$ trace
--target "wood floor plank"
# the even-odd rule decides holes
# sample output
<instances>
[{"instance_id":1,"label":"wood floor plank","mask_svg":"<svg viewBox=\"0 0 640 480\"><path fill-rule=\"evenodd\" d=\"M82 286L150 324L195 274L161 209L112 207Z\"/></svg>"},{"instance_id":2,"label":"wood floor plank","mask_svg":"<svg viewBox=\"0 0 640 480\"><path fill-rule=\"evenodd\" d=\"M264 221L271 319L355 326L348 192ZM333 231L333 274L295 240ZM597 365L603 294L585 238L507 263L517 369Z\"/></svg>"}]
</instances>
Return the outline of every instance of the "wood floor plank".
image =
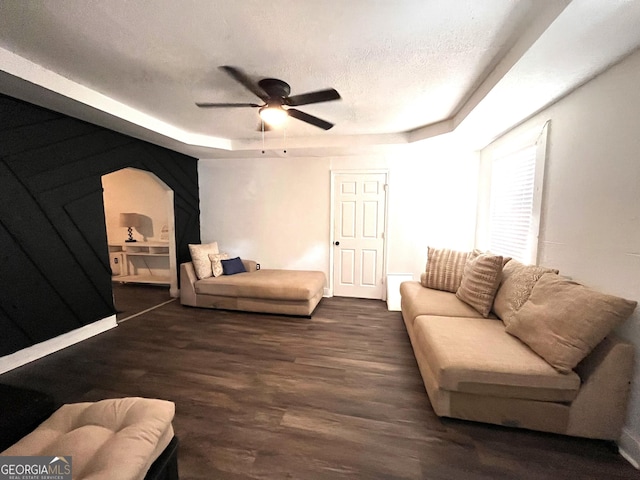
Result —
<instances>
[{"instance_id":1,"label":"wood floor plank","mask_svg":"<svg viewBox=\"0 0 640 480\"><path fill-rule=\"evenodd\" d=\"M612 448L610 443L438 418L431 409L400 313L387 311L382 301L341 298L323 299L311 319L192 308L173 302L133 318L107 332L0 376L0 382L46 391L62 403L126 396L142 396L168 399L176 403L175 431L180 439L179 468L182 479L268 480L273 479L437 479L513 479L638 478L638 472ZM144 298L144 288L126 300L129 311L136 311L135 295L145 309L159 294L149 289L150 298Z\"/></svg>"}]
</instances>

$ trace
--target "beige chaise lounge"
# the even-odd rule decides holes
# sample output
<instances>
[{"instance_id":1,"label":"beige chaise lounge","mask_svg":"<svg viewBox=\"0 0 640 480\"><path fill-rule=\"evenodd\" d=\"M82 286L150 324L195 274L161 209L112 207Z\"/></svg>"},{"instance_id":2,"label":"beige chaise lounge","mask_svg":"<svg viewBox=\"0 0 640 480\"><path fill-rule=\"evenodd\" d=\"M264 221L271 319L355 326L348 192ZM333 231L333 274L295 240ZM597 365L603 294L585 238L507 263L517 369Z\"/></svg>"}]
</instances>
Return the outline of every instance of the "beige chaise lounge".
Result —
<instances>
[{"instance_id":1,"label":"beige chaise lounge","mask_svg":"<svg viewBox=\"0 0 640 480\"><path fill-rule=\"evenodd\" d=\"M180 297L182 305L197 307L302 316L310 316L322 298L326 281L324 273L319 271L282 270L276 269L258 269L256 261L241 260L247 271L243 273L198 279L192 262L182 263L180 273Z\"/></svg>"}]
</instances>

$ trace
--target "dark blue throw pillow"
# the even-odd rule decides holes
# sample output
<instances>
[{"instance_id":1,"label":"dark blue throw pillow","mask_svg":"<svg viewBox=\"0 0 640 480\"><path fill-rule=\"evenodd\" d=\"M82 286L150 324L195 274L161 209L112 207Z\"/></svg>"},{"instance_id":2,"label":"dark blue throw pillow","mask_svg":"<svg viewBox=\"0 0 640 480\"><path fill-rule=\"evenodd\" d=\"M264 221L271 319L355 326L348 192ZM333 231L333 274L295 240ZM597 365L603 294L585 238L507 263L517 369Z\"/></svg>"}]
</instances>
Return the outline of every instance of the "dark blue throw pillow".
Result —
<instances>
[{"instance_id":1,"label":"dark blue throw pillow","mask_svg":"<svg viewBox=\"0 0 640 480\"><path fill-rule=\"evenodd\" d=\"M239 256L231 259L225 260L221 260L224 275L231 275L246 272L244 265Z\"/></svg>"}]
</instances>

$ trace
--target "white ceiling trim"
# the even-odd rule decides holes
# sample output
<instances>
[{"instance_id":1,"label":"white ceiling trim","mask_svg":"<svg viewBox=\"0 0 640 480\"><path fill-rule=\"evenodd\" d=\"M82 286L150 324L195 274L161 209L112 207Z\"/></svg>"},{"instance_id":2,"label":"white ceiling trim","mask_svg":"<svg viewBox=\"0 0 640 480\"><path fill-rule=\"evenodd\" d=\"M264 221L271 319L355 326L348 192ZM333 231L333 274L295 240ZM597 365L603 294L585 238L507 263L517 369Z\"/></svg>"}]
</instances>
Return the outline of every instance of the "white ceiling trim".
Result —
<instances>
[{"instance_id":1,"label":"white ceiling trim","mask_svg":"<svg viewBox=\"0 0 640 480\"><path fill-rule=\"evenodd\" d=\"M51 92L64 98L79 103L80 111L73 112L82 119L96 123L96 119L90 110L95 110L145 130L148 134L141 137L175 149L174 141L183 146L177 150L194 155L192 147L211 156L212 150L224 156L226 152L273 151L286 149L292 152L297 149L311 150L326 149L334 152L338 149L345 148L351 155L354 148L381 145L402 145L416 142L453 132L457 123L454 117L411 131L387 134L298 137L268 137L263 140L257 139L228 139L192 133L163 121L62 76L14 53L0 47L0 63L4 72L16 78L18 82L26 82L43 91L36 98L33 87L25 90L26 94L21 94L21 89L10 92L17 97L44 107L63 111L55 107L47 93ZM124 133L131 133L127 127L98 121L97 123Z\"/></svg>"},{"instance_id":2,"label":"white ceiling trim","mask_svg":"<svg viewBox=\"0 0 640 480\"><path fill-rule=\"evenodd\" d=\"M228 151L238 151L276 149L283 149L283 139L271 137L264 140L244 139L235 140L191 133L126 105L103 94L77 83L7 50L0 47L0 62L4 72L42 88L137 126L186 146ZM320 137L294 137L286 139L286 149L304 148L326 148L402 144L409 143L408 133L340 136ZM451 131L434 126L432 136ZM48 102L41 102L32 97L24 99L46 107Z\"/></svg>"},{"instance_id":3,"label":"white ceiling trim","mask_svg":"<svg viewBox=\"0 0 640 480\"><path fill-rule=\"evenodd\" d=\"M0 61L3 71L18 78L88 106L186 145L225 150L232 150L232 140L199 134L193 134L138 110L75 82L9 51L0 47Z\"/></svg>"},{"instance_id":4,"label":"white ceiling trim","mask_svg":"<svg viewBox=\"0 0 640 480\"><path fill-rule=\"evenodd\" d=\"M129 106L110 97L62 76L10 51L0 47L0 64L5 72L25 81L78 103L89 111L81 116L88 121L94 121L95 115L89 110L95 110L146 130L146 137L155 138L156 142L167 145L177 142L179 151L192 154L194 148L200 151L212 150L215 156L223 155L227 152L239 152L258 151L287 148L291 151L295 149L333 149L343 147L351 151L353 147L384 145L401 145L420 141L452 132L462 121L485 97L519 60L566 6L571 0L541 3L523 33L519 33L514 45L503 56L474 90L470 92L449 118L412 130L396 133L349 135L301 136L287 138L270 136L263 139L229 139L190 132ZM45 95L40 102L31 95L26 100L48 107ZM115 129L125 133L129 132L127 124Z\"/></svg>"},{"instance_id":5,"label":"white ceiling trim","mask_svg":"<svg viewBox=\"0 0 640 480\"><path fill-rule=\"evenodd\" d=\"M254 132L250 138L226 138L187 129L176 117L156 115L153 109L142 111L116 99L119 92L101 93L96 85L89 87L51 70L44 57L40 64L0 46L0 87L2 92L57 111L200 158L259 156L263 150L311 155L349 155L358 150L364 152L412 144L455 132L456 142L463 141L471 148L481 148L509 129L580 86L640 46L640 31L635 27L640 19L640 3L623 0L536 0L534 4L523 1L520 6L527 15L518 14L520 29L502 37L502 47L492 49L494 57L467 92L463 92L457 105L453 104L448 118L409 130L392 133L380 133L385 129L353 129L340 134L335 130L327 134L316 132L298 136L299 126L292 127L292 136L285 132L273 132L263 138ZM351 112L343 105L332 105L353 125L358 118L366 124L370 114L369 105L353 100L361 110ZM168 88L157 98L161 101L174 99L175 90ZM224 77L219 92L226 92L228 83L241 92L241 88ZM420 82L426 70L417 69L411 82ZM22 31L14 29L15 41L20 45ZM24 15L13 20L26 22L29 17ZM395 114L407 106L399 102ZM456 48L469 48L469 44L464 42ZM229 111L228 123L236 121ZM377 64L386 62L382 56ZM33 38L40 38L32 31ZM446 75L446 63L442 75Z\"/></svg>"}]
</instances>

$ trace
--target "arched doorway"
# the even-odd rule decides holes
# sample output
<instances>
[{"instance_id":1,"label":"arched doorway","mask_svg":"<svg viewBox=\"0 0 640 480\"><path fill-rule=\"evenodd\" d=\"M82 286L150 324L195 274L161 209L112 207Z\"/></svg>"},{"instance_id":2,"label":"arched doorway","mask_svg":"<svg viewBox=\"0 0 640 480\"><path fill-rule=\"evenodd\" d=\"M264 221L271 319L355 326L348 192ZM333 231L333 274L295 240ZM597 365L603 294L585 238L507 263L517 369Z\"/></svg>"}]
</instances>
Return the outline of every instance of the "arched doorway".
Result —
<instances>
[{"instance_id":1,"label":"arched doorway","mask_svg":"<svg viewBox=\"0 0 640 480\"><path fill-rule=\"evenodd\" d=\"M168 287L170 296L177 297L179 293L177 275L175 228L174 191L154 174L144 170L129 167L102 176L103 196L105 215L105 222L113 280L117 282L127 283L150 284Z\"/></svg>"}]
</instances>

